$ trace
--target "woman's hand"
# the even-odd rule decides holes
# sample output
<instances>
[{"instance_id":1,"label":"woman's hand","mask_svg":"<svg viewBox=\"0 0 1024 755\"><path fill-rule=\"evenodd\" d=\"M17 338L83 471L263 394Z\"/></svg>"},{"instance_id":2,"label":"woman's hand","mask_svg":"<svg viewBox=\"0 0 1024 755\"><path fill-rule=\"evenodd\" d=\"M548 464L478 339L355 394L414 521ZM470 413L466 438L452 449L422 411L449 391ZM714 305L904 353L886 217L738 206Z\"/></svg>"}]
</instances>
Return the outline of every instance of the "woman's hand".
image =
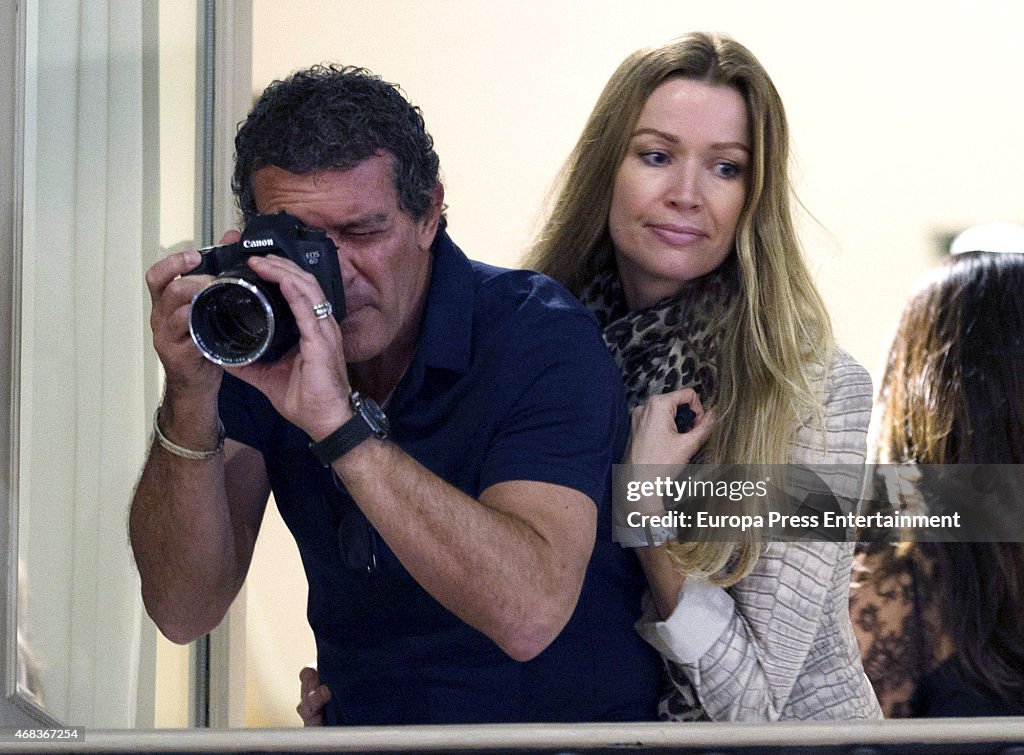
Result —
<instances>
[{"instance_id":1,"label":"woman's hand","mask_svg":"<svg viewBox=\"0 0 1024 755\"><path fill-rule=\"evenodd\" d=\"M681 465L688 463L704 444L714 423L714 411L705 412L695 390L687 388L653 397L646 403L634 409L632 414L630 440L623 460L624 464L648 464ZM677 410L687 404L696 416L691 429L685 433L678 432L675 421Z\"/></svg>"},{"instance_id":2,"label":"woman's hand","mask_svg":"<svg viewBox=\"0 0 1024 755\"><path fill-rule=\"evenodd\" d=\"M695 391L687 388L656 396L633 411L630 441L623 460L624 464L684 465L694 457L704 444L714 423L713 411L705 412ZM664 544L636 548L637 555L647 578L651 595L661 620L666 620L675 608L686 577L672 561ZM681 406L689 406L695 416L691 428L683 434L678 431L676 421L677 412ZM655 505L656 510L662 508L663 503L659 500Z\"/></svg>"},{"instance_id":3,"label":"woman's hand","mask_svg":"<svg viewBox=\"0 0 1024 755\"><path fill-rule=\"evenodd\" d=\"M302 668L299 675L301 687L300 696L300 701L296 709L306 727L323 725L323 710L331 698L331 693L328 687L320 682L317 668L310 666Z\"/></svg>"}]
</instances>

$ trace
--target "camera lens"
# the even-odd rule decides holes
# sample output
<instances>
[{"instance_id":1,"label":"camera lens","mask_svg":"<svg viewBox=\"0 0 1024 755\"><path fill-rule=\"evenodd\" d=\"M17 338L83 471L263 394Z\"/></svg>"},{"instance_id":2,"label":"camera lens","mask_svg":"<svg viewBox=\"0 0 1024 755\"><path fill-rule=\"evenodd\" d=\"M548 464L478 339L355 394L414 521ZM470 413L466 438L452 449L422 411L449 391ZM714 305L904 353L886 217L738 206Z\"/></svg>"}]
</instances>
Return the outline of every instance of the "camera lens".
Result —
<instances>
[{"instance_id":1,"label":"camera lens","mask_svg":"<svg viewBox=\"0 0 1024 755\"><path fill-rule=\"evenodd\" d=\"M260 285L238 277L222 277L216 279L194 297L190 314L190 329L193 340L202 352L213 362L227 366L243 366L256 361L262 357L273 342L276 322L275 309L270 296Z\"/></svg>"}]
</instances>

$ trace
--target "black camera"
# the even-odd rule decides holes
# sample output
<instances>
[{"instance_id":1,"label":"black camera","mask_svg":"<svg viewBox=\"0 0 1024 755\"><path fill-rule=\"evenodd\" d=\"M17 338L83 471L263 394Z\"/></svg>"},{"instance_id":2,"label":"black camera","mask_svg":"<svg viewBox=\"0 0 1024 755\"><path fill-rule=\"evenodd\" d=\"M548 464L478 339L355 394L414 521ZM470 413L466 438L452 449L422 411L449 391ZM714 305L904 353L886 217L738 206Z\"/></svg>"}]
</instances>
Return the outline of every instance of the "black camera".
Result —
<instances>
[{"instance_id":1,"label":"black camera","mask_svg":"<svg viewBox=\"0 0 1024 755\"><path fill-rule=\"evenodd\" d=\"M202 255L201 263L187 274L214 275L215 279L194 297L190 309L189 323L192 339L206 357L221 366L241 366L256 362L275 362L297 343L299 335L294 317L278 286L262 279L248 266L247 261L252 256L278 255L291 260L304 270L315 276L338 322L344 317L344 294L336 246L323 230L306 226L298 219L284 212L256 216L247 225L238 242L199 250Z\"/></svg>"}]
</instances>

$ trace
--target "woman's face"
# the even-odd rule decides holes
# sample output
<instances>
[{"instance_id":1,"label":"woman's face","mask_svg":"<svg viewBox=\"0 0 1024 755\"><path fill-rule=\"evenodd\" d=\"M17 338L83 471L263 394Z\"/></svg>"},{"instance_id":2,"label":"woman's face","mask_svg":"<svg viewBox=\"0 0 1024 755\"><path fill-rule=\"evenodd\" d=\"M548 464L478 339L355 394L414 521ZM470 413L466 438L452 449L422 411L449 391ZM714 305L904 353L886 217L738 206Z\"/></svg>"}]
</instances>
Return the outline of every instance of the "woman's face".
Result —
<instances>
[{"instance_id":1,"label":"woman's face","mask_svg":"<svg viewBox=\"0 0 1024 755\"><path fill-rule=\"evenodd\" d=\"M645 103L630 139L625 158L616 173L608 222L627 305L632 309L643 308L677 292L683 283L712 271L722 263L733 249L736 228L746 195L746 174L750 159L749 126L745 103L737 89L676 77L657 86Z\"/></svg>"}]
</instances>

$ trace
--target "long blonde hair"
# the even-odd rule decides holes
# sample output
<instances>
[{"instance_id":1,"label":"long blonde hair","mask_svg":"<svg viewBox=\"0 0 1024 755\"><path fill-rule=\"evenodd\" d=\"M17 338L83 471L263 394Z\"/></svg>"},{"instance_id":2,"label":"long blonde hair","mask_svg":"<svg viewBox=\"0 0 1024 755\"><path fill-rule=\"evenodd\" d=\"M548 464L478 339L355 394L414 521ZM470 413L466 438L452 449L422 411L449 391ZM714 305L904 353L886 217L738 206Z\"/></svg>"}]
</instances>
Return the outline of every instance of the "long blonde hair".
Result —
<instances>
[{"instance_id":1,"label":"long blonde hair","mask_svg":"<svg viewBox=\"0 0 1024 755\"><path fill-rule=\"evenodd\" d=\"M596 275L615 266L614 251L607 226L614 181L642 109L651 93L666 79L680 77L733 88L744 98L750 125L751 153L745 203L737 226L735 248L739 272L739 293L715 327L720 328L719 385L715 400L717 421L706 448L708 463L786 464L794 435L803 421L820 420L825 375L834 344L829 316L806 265L793 227L788 166L789 135L784 109L777 90L759 61L743 46L722 34L693 33L656 47L637 50L622 63L609 80L560 175L556 196L546 223L527 258L527 265L561 281L577 296ZM751 571L763 547L756 537L742 543L685 543L671 546L678 564L688 572L715 576L715 582L730 585Z\"/></svg>"}]
</instances>

